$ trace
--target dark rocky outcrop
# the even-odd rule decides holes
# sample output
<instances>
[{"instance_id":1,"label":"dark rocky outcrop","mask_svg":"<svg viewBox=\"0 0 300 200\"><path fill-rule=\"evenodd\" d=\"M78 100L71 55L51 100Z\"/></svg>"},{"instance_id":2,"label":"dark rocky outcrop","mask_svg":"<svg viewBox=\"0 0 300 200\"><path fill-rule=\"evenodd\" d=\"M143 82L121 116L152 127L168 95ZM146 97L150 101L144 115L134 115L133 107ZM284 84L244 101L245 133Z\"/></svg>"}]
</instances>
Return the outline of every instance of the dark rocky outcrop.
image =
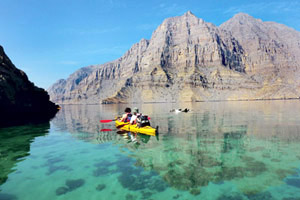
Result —
<instances>
[{"instance_id":1,"label":"dark rocky outcrop","mask_svg":"<svg viewBox=\"0 0 300 200\"><path fill-rule=\"evenodd\" d=\"M61 80L48 89L51 98L54 102L66 104L88 104L134 102L159 102L192 101L237 100L277 99L299 98L300 94L300 79L298 75L300 71L300 56L300 33L286 26L272 22L264 22L241 12L219 27L198 18L189 11L183 15L166 19L153 33L150 40L142 39L139 43L135 44L120 58L111 62L96 66L83 68L74 73L66 80ZM79 80L74 84L74 80Z\"/></svg>"},{"instance_id":2,"label":"dark rocky outcrop","mask_svg":"<svg viewBox=\"0 0 300 200\"><path fill-rule=\"evenodd\" d=\"M0 127L12 125L17 125L22 124L28 122L39 122L46 121L55 116L55 115L58 110L58 106L49 100L49 96L45 90L37 87L31 82L28 79L24 72L16 68L5 53L2 46L0 46L0 109L1 113L0 118Z\"/></svg>"}]
</instances>

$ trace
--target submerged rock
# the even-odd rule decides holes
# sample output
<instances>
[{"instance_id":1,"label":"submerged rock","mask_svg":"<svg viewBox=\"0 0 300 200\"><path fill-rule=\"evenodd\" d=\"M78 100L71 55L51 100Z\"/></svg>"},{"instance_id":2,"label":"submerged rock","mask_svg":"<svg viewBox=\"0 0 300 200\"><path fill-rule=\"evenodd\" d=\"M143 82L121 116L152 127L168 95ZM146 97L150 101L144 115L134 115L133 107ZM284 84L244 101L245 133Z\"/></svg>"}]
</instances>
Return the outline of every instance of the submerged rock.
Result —
<instances>
[{"instance_id":1,"label":"submerged rock","mask_svg":"<svg viewBox=\"0 0 300 200\"><path fill-rule=\"evenodd\" d=\"M290 178L286 180L286 183L291 186L293 186L299 188L300 188L300 179L298 178Z\"/></svg>"},{"instance_id":2,"label":"submerged rock","mask_svg":"<svg viewBox=\"0 0 300 200\"><path fill-rule=\"evenodd\" d=\"M67 187L60 187L59 188L58 187L56 191L56 195L59 195L57 196L65 194L70 191L69 190Z\"/></svg>"},{"instance_id":3,"label":"submerged rock","mask_svg":"<svg viewBox=\"0 0 300 200\"><path fill-rule=\"evenodd\" d=\"M220 196L217 200L244 200L243 196L238 194L234 195L224 195Z\"/></svg>"},{"instance_id":4,"label":"submerged rock","mask_svg":"<svg viewBox=\"0 0 300 200\"><path fill-rule=\"evenodd\" d=\"M97 191L101 191L106 188L106 185L104 184L99 184L96 188Z\"/></svg>"},{"instance_id":5,"label":"submerged rock","mask_svg":"<svg viewBox=\"0 0 300 200\"><path fill-rule=\"evenodd\" d=\"M66 180L66 184L68 187L70 191L74 190L84 185L85 181L82 179L77 179L75 180Z\"/></svg>"},{"instance_id":6,"label":"submerged rock","mask_svg":"<svg viewBox=\"0 0 300 200\"><path fill-rule=\"evenodd\" d=\"M19 199L15 196L10 194L7 194L3 193L5 194L0 194L0 200L16 200Z\"/></svg>"},{"instance_id":7,"label":"submerged rock","mask_svg":"<svg viewBox=\"0 0 300 200\"><path fill-rule=\"evenodd\" d=\"M127 199L125 200L135 200L137 198L135 196L131 194L127 194L125 198Z\"/></svg>"},{"instance_id":8,"label":"submerged rock","mask_svg":"<svg viewBox=\"0 0 300 200\"><path fill-rule=\"evenodd\" d=\"M201 193L200 189L199 189L194 188L190 190L190 193L195 196L199 195Z\"/></svg>"},{"instance_id":9,"label":"submerged rock","mask_svg":"<svg viewBox=\"0 0 300 200\"><path fill-rule=\"evenodd\" d=\"M249 195L247 195L248 199L251 200L270 200L274 199L271 194L270 192L264 192L255 194Z\"/></svg>"}]
</instances>

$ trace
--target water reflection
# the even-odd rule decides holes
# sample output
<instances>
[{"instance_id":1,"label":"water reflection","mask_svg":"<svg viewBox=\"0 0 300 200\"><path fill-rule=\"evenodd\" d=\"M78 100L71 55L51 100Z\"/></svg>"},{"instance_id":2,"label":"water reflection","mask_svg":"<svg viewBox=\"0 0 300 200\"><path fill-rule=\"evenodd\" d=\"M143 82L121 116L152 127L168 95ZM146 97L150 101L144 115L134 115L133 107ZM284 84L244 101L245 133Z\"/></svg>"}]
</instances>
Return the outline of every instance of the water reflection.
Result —
<instances>
[{"instance_id":1,"label":"water reflection","mask_svg":"<svg viewBox=\"0 0 300 200\"><path fill-rule=\"evenodd\" d=\"M50 126L49 122L44 124L34 125L21 126L6 128L1 128L0 131L0 185L4 183L7 179L9 174L15 170L14 168L18 162L20 162L30 155L30 146L36 137L43 136L48 133Z\"/></svg>"},{"instance_id":2,"label":"water reflection","mask_svg":"<svg viewBox=\"0 0 300 200\"><path fill-rule=\"evenodd\" d=\"M139 145L129 142L122 135L117 133L113 123L109 124L100 124L99 119L112 119L117 115L121 114L124 108L131 105L108 105L86 106L65 106L52 123L60 130L66 130L74 135L78 139L94 143L102 143L111 142L129 150L130 154L126 151L121 152L137 161L133 164L150 172L155 171L165 182L169 186L178 190L188 191L194 196L200 195L205 188L224 187L231 185L239 191L240 198L272 198L271 188L283 185L297 186L299 177L291 179L291 175L298 174L300 151L298 147L300 142L300 115L298 102L292 101L281 101L269 102L263 101L261 102L227 102L172 104L152 104L138 105L141 111L148 114L152 119L151 123L154 127L159 125L160 137L157 141L155 137L145 138L141 136ZM192 110L188 113L169 113L172 108L186 107ZM119 178L120 183L126 187L131 188L124 180L130 180L134 178L125 176ZM229 195L223 195L220 199L235 198ZM99 132L104 128L109 128L113 130L108 132Z\"/></svg>"}]
</instances>

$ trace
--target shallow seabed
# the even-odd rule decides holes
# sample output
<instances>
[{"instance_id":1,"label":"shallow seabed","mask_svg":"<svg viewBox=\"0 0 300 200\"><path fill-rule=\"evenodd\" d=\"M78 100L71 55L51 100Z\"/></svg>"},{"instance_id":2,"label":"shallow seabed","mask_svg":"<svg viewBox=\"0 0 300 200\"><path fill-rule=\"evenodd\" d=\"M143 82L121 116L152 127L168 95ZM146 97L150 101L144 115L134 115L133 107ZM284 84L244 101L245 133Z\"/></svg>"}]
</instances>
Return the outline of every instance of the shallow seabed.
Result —
<instances>
[{"instance_id":1,"label":"shallow seabed","mask_svg":"<svg viewBox=\"0 0 300 200\"><path fill-rule=\"evenodd\" d=\"M98 121L102 119L112 119L123 111L127 105L107 105L65 106L50 123L46 124L15 127L0 129L0 200L65 199L123 199L127 200L138 199L176 199L239 200L256 199L293 200L300 199L300 100L288 101L225 102L173 104L154 104L130 105L139 107L141 111L151 117L152 126L159 126L159 137L152 137L138 134L135 142L117 131L113 122L102 124ZM170 113L171 108L191 108L190 113ZM111 131L101 131L101 129L111 129Z\"/></svg>"}]
</instances>

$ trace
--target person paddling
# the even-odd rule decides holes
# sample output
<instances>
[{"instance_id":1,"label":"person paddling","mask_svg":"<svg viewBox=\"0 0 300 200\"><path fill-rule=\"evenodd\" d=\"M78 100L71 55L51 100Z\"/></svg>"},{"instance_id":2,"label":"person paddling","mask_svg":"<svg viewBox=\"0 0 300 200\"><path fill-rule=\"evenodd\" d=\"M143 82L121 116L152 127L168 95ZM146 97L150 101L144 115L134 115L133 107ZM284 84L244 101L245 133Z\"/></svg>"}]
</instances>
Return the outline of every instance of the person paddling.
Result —
<instances>
[{"instance_id":1,"label":"person paddling","mask_svg":"<svg viewBox=\"0 0 300 200\"><path fill-rule=\"evenodd\" d=\"M128 107L123 111L126 113L123 114L121 119L120 120L120 121L125 122L130 122L132 116L131 111L132 110Z\"/></svg>"},{"instance_id":2,"label":"person paddling","mask_svg":"<svg viewBox=\"0 0 300 200\"><path fill-rule=\"evenodd\" d=\"M137 122L137 118L140 116L139 109L135 107L133 110L133 114L130 121L130 124L136 124Z\"/></svg>"}]
</instances>

